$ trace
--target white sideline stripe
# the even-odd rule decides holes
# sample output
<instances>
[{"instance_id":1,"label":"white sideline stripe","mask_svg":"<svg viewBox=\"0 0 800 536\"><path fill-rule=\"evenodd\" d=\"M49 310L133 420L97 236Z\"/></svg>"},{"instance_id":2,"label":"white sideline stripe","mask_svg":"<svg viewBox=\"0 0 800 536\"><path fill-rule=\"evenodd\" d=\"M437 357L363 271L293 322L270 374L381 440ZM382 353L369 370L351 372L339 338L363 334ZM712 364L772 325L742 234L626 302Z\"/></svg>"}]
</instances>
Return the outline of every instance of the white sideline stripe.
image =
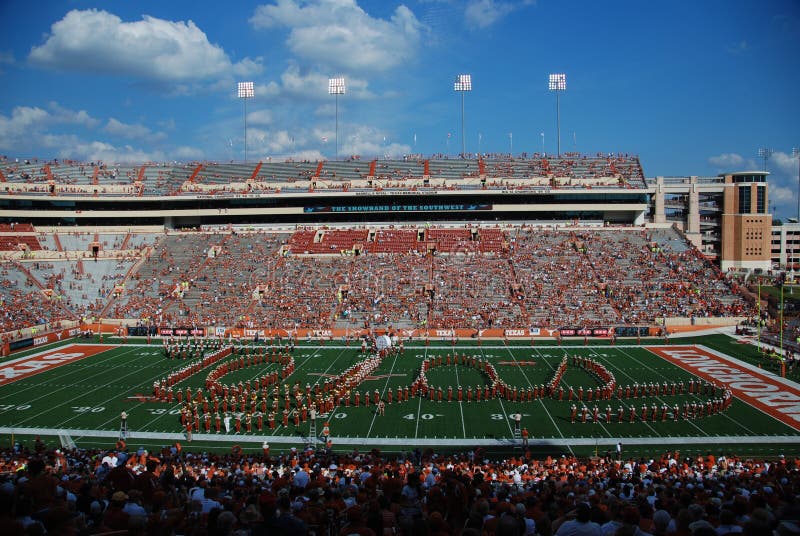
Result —
<instances>
[{"instance_id":1,"label":"white sideline stripe","mask_svg":"<svg viewBox=\"0 0 800 536\"><path fill-rule=\"evenodd\" d=\"M600 444L614 445L620 441L626 446L637 445L683 445L690 446L694 444L754 444L775 443L800 444L800 436L702 436L700 437L645 437L567 438L530 438L529 442L531 446L592 446ZM410 444L423 446L512 446L521 444L521 440L506 438L491 439L487 438L439 439L433 438L415 439L410 443L408 438L385 438L339 437L333 436L332 440L334 445L371 445L406 446ZM247 443L302 444L309 442L307 437L246 434L221 434L193 433L193 440L201 441ZM56 436L65 433L73 437L94 437L118 439L120 432L109 430L91 430L44 428L0 427L0 434L11 434ZM185 434L180 433L142 432L128 431L128 439L149 439L187 442Z\"/></svg>"},{"instance_id":2,"label":"white sideline stripe","mask_svg":"<svg viewBox=\"0 0 800 536\"><path fill-rule=\"evenodd\" d=\"M601 345L564 345L539 343L533 346L520 344L505 345L499 344L466 345L460 344L454 347L458 350L475 349L506 349L510 348L514 350L521 349L560 349L565 350L587 348L601 349L616 348L641 348L649 346L665 346L660 342L654 339L652 343L644 342L640 344L618 344L611 346L607 344ZM360 346L353 344L349 345L339 344L312 344L302 341L295 344L295 351L306 349L350 349L360 352ZM424 346L424 339L414 339L411 346L405 347L405 352L408 356L412 351L427 348L441 350L452 350L452 344L434 344L434 342L444 343L448 341L431 340L431 345ZM84 346L104 346L115 344L125 347L148 347L154 349L160 349L164 346L155 340L151 344L143 343L114 343L110 342L98 343L74 343ZM283 344L279 345L253 346L240 344L234 345L239 348L262 349L283 348ZM691 344L672 344L665 347L686 346ZM226 346L229 345L227 338L224 342ZM197 339L207 341L212 339ZM523 338L520 342L527 341ZM122 340L117 338L113 339Z\"/></svg>"}]
</instances>

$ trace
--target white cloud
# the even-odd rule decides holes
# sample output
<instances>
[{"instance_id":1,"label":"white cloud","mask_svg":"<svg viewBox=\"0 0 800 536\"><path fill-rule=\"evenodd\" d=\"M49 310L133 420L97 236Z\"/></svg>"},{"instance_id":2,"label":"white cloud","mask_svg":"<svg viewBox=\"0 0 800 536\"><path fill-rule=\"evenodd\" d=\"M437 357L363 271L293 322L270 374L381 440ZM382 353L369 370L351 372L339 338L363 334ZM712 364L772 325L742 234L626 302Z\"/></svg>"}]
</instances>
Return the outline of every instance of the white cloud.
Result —
<instances>
[{"instance_id":1,"label":"white cloud","mask_svg":"<svg viewBox=\"0 0 800 536\"><path fill-rule=\"evenodd\" d=\"M186 146L182 146L177 148L170 153L173 159L185 161L197 160L201 160L204 158L204 154L202 150L195 148Z\"/></svg>"},{"instance_id":2,"label":"white cloud","mask_svg":"<svg viewBox=\"0 0 800 536\"><path fill-rule=\"evenodd\" d=\"M797 217L798 197L798 160L787 152L775 151L768 161L768 170L770 174L768 178L769 186L769 198L770 206L775 208L778 217ZM763 159L761 165L763 166Z\"/></svg>"},{"instance_id":3,"label":"white cloud","mask_svg":"<svg viewBox=\"0 0 800 536\"><path fill-rule=\"evenodd\" d=\"M47 111L37 107L18 106L13 109L10 117L2 115L0 115L0 148L5 150L12 149L17 141L29 136L50 116Z\"/></svg>"},{"instance_id":4,"label":"white cloud","mask_svg":"<svg viewBox=\"0 0 800 536\"><path fill-rule=\"evenodd\" d=\"M349 127L345 135L340 132L339 140L340 146L339 155L358 155L366 157L382 156L400 157L411 152L411 147L405 144L397 143L391 140L391 136L385 131L366 125L357 125Z\"/></svg>"},{"instance_id":5,"label":"white cloud","mask_svg":"<svg viewBox=\"0 0 800 536\"><path fill-rule=\"evenodd\" d=\"M281 130L273 131L254 128L248 130L248 146L256 154L274 155L279 154L287 154L291 152L296 144L301 146L306 142L303 138L296 140L287 130Z\"/></svg>"},{"instance_id":6,"label":"white cloud","mask_svg":"<svg viewBox=\"0 0 800 536\"><path fill-rule=\"evenodd\" d=\"M286 130L274 130L255 128L248 128L248 150L251 155L260 155L261 159L270 158L277 159L289 157L307 159L333 159L335 139L335 132L332 126L323 125L291 132ZM339 156L359 155L367 157L391 155L397 157L410 153L409 145L392 142L387 132L367 125L340 125L339 138Z\"/></svg>"},{"instance_id":7,"label":"white cloud","mask_svg":"<svg viewBox=\"0 0 800 536\"><path fill-rule=\"evenodd\" d=\"M34 141L38 149L44 148L49 150L58 158L85 161L101 161L109 163L125 162L138 163L153 161L165 161L165 155L160 151L150 152L127 145L117 146L108 142L99 140L87 141L81 139L74 134L58 134L44 133L35 137Z\"/></svg>"},{"instance_id":8,"label":"white cloud","mask_svg":"<svg viewBox=\"0 0 800 536\"><path fill-rule=\"evenodd\" d=\"M741 155L734 153L722 153L722 154L708 158L708 162L712 165L723 170L730 170L733 168L742 168L746 160Z\"/></svg>"},{"instance_id":9,"label":"white cloud","mask_svg":"<svg viewBox=\"0 0 800 536\"><path fill-rule=\"evenodd\" d=\"M97 125L98 121L90 117L88 113L82 110L77 112L62 107L54 102L48 104L49 111L38 107L18 106L13 109L10 116L0 115L0 149L19 151L29 150L36 146L36 141L45 134L50 127L60 124L69 124L91 128Z\"/></svg>"},{"instance_id":10,"label":"white cloud","mask_svg":"<svg viewBox=\"0 0 800 536\"><path fill-rule=\"evenodd\" d=\"M88 161L100 161L108 163L131 163L154 162L162 162L166 160L164 153L160 151L150 152L128 145L116 146L107 142L100 141L96 141L74 143L58 151L58 157Z\"/></svg>"},{"instance_id":11,"label":"white cloud","mask_svg":"<svg viewBox=\"0 0 800 536\"><path fill-rule=\"evenodd\" d=\"M32 63L48 69L131 76L164 82L195 81L217 77L250 74L261 72L260 60L245 59L235 64L220 46L210 43L206 34L191 21L169 21L145 15L141 21L125 22L115 15L101 10L73 10L52 25L50 33L43 44L32 49L28 57Z\"/></svg>"},{"instance_id":12,"label":"white cloud","mask_svg":"<svg viewBox=\"0 0 800 536\"><path fill-rule=\"evenodd\" d=\"M404 5L398 5L390 19L374 18L364 11L355 0L278 0L275 4L259 5L250 20L251 24L258 29L285 27L291 28L286 42L293 52L304 59L335 68L357 71L384 71L413 60L420 42L421 24L411 10Z\"/></svg>"},{"instance_id":13,"label":"white cloud","mask_svg":"<svg viewBox=\"0 0 800 536\"><path fill-rule=\"evenodd\" d=\"M796 208L797 193L795 188L788 187L772 183L769 188L769 200L771 205L790 205L791 208Z\"/></svg>"},{"instance_id":14,"label":"white cloud","mask_svg":"<svg viewBox=\"0 0 800 536\"><path fill-rule=\"evenodd\" d=\"M164 139L167 136L161 132L152 132L150 128L140 124L130 124L124 123L112 117L108 121L103 130L112 135L128 139L147 140L145 141L156 142Z\"/></svg>"},{"instance_id":15,"label":"white cloud","mask_svg":"<svg viewBox=\"0 0 800 536\"><path fill-rule=\"evenodd\" d=\"M301 97L305 100L319 100L332 98L328 93L328 82L330 77L317 71L303 72L297 64L291 63L281 76L280 93L293 97ZM345 77L346 93L346 98L354 98L359 99L370 98L374 96L368 89L368 81L353 77Z\"/></svg>"},{"instance_id":16,"label":"white cloud","mask_svg":"<svg viewBox=\"0 0 800 536\"><path fill-rule=\"evenodd\" d=\"M257 110L247 113L247 121L248 125L268 125L272 123L272 114L269 110L265 110Z\"/></svg>"},{"instance_id":17,"label":"white cloud","mask_svg":"<svg viewBox=\"0 0 800 536\"><path fill-rule=\"evenodd\" d=\"M468 26L481 29L490 26L496 22L522 7L535 4L535 0L527 0L515 3L493 0L471 0L467 3L464 14L466 22Z\"/></svg>"},{"instance_id":18,"label":"white cloud","mask_svg":"<svg viewBox=\"0 0 800 536\"><path fill-rule=\"evenodd\" d=\"M0 115L0 149L17 154L41 155L42 151L60 158L67 158L86 161L129 162L164 161L164 154L160 151L151 151L126 145L118 146L103 140L85 141L77 132L65 133L54 131L60 125L68 125L89 130L100 124L99 120L92 117L85 110L75 111L66 108L55 102L49 102L46 110L38 107L18 106L13 109L10 116ZM159 141L166 136L161 133L152 133L145 127L138 125L126 125L111 117L103 131L120 132L130 128L149 142Z\"/></svg>"},{"instance_id":19,"label":"white cloud","mask_svg":"<svg viewBox=\"0 0 800 536\"><path fill-rule=\"evenodd\" d=\"M768 166L771 171L780 173L791 176L796 176L798 172L798 160L789 153L779 151L775 151L769 160Z\"/></svg>"},{"instance_id":20,"label":"white cloud","mask_svg":"<svg viewBox=\"0 0 800 536\"><path fill-rule=\"evenodd\" d=\"M318 150L303 150L287 155L295 160L302 161L319 161L328 159Z\"/></svg>"},{"instance_id":21,"label":"white cloud","mask_svg":"<svg viewBox=\"0 0 800 536\"><path fill-rule=\"evenodd\" d=\"M745 54L750 51L750 46L746 40L742 40L734 45L729 45L726 49L730 54L735 55L741 55Z\"/></svg>"},{"instance_id":22,"label":"white cloud","mask_svg":"<svg viewBox=\"0 0 800 536\"><path fill-rule=\"evenodd\" d=\"M79 125L88 128L95 128L101 121L91 117L87 111L83 110L76 111L63 107L54 101L48 102L49 116L49 120L53 122L65 124Z\"/></svg>"},{"instance_id":23,"label":"white cloud","mask_svg":"<svg viewBox=\"0 0 800 536\"><path fill-rule=\"evenodd\" d=\"M770 173L768 177L770 212L774 208L778 217L785 217L788 213L789 217L795 217L797 212L797 187L798 160L788 152L774 151L767 163L767 168ZM723 153L716 156L711 157L707 160L712 166L716 167L718 172L732 172L754 170L762 170L764 165L763 159L748 158L736 153Z\"/></svg>"}]
</instances>

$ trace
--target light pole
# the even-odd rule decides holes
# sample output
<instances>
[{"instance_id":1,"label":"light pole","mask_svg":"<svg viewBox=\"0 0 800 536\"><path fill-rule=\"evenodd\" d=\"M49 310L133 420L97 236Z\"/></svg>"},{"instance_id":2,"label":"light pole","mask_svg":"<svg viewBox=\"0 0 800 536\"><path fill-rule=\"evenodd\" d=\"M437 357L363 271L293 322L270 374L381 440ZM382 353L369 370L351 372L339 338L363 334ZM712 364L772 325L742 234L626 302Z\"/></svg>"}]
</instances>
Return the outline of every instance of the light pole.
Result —
<instances>
[{"instance_id":1,"label":"light pole","mask_svg":"<svg viewBox=\"0 0 800 536\"><path fill-rule=\"evenodd\" d=\"M465 139L465 128L464 111L465 93L472 90L471 78L471 74L461 74L456 77L454 84L454 90L461 93L461 128L462 150L462 157L466 156Z\"/></svg>"},{"instance_id":2,"label":"light pole","mask_svg":"<svg viewBox=\"0 0 800 536\"><path fill-rule=\"evenodd\" d=\"M330 78L328 90L329 94L335 96L335 155L337 161L338 159L338 95L344 95L346 91L345 81L343 77L338 77L336 78Z\"/></svg>"},{"instance_id":3,"label":"light pole","mask_svg":"<svg viewBox=\"0 0 800 536\"><path fill-rule=\"evenodd\" d=\"M244 161L247 162L247 110L246 105L247 99L254 97L254 82L240 82L238 85L238 98L242 99L244 104Z\"/></svg>"},{"instance_id":4,"label":"light pole","mask_svg":"<svg viewBox=\"0 0 800 536\"><path fill-rule=\"evenodd\" d=\"M549 74L549 91L555 91L557 99L557 154L560 158L560 101L559 97L561 91L566 91L566 79L565 74L561 73L562 74Z\"/></svg>"},{"instance_id":5,"label":"light pole","mask_svg":"<svg viewBox=\"0 0 800 536\"><path fill-rule=\"evenodd\" d=\"M798 206L797 208L798 222L800 225L800 148L796 147L792 149L792 156L798 159Z\"/></svg>"},{"instance_id":6,"label":"light pole","mask_svg":"<svg viewBox=\"0 0 800 536\"><path fill-rule=\"evenodd\" d=\"M758 156L764 160L764 171L767 171L767 164L769 159L775 151L770 148L758 148Z\"/></svg>"}]
</instances>

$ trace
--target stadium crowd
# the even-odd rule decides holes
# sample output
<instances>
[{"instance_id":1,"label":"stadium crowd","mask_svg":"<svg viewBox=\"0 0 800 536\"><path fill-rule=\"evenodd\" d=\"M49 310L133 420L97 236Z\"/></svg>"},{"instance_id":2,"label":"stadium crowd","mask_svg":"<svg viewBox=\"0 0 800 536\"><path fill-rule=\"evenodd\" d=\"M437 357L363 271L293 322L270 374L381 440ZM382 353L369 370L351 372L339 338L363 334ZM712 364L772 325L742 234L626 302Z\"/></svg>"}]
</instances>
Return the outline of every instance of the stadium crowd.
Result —
<instances>
[{"instance_id":1,"label":"stadium crowd","mask_svg":"<svg viewBox=\"0 0 800 536\"><path fill-rule=\"evenodd\" d=\"M752 307L738 291L737 284L672 232L661 238L652 230L548 229L527 227L465 228L416 228L374 232L363 229L301 229L293 232L224 230L165 233L137 257L122 257L115 262L55 262L53 270L36 269L35 265L47 265L47 260L13 261L0 264L0 298L4 303L3 331L70 318L93 317L149 320L162 325L181 324L203 326L327 329L333 327L357 329L381 326L399 328L435 328L608 327L616 325L652 325L660 317L752 316ZM323 251L308 255L302 250L321 246ZM355 247L364 247L363 254L355 255ZM28 299L32 307L18 307Z\"/></svg>"},{"instance_id":2,"label":"stadium crowd","mask_svg":"<svg viewBox=\"0 0 800 536\"><path fill-rule=\"evenodd\" d=\"M155 452L128 450L124 443L111 450L49 449L39 440L30 448L18 445L0 452L0 531L4 536L41 534L332 535L435 535L504 536L585 534L631 536L794 535L800 533L800 459L753 460L731 455L686 455L669 451L655 458L625 458L620 446L600 457L580 458L570 455L537 458L525 450L495 461L479 448L455 454L438 454L429 449L386 455L376 449L369 452L294 449L274 454L266 443L259 453L246 453L235 445L228 454L184 451L179 443Z\"/></svg>"}]
</instances>

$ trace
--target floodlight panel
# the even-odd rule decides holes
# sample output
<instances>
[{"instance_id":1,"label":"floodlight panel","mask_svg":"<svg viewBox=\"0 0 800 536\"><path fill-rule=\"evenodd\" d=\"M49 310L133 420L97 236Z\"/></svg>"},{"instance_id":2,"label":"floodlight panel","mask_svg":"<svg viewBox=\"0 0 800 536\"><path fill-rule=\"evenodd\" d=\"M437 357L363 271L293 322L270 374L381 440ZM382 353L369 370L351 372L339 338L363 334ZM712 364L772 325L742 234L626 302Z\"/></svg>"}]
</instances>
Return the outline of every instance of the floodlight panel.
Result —
<instances>
[{"instance_id":1,"label":"floodlight panel","mask_svg":"<svg viewBox=\"0 0 800 536\"><path fill-rule=\"evenodd\" d=\"M239 82L238 85L238 98L254 98L254 82Z\"/></svg>"},{"instance_id":2,"label":"floodlight panel","mask_svg":"<svg viewBox=\"0 0 800 536\"><path fill-rule=\"evenodd\" d=\"M329 94L345 94L346 89L344 77L340 77L336 78L329 78Z\"/></svg>"},{"instance_id":3,"label":"floodlight panel","mask_svg":"<svg viewBox=\"0 0 800 536\"><path fill-rule=\"evenodd\" d=\"M561 73L554 74L549 74L549 89L558 91L559 90L566 90L566 78L565 74Z\"/></svg>"},{"instance_id":4,"label":"floodlight panel","mask_svg":"<svg viewBox=\"0 0 800 536\"><path fill-rule=\"evenodd\" d=\"M471 74L461 74L456 77L454 85L454 91L471 91L472 88L471 83Z\"/></svg>"}]
</instances>

